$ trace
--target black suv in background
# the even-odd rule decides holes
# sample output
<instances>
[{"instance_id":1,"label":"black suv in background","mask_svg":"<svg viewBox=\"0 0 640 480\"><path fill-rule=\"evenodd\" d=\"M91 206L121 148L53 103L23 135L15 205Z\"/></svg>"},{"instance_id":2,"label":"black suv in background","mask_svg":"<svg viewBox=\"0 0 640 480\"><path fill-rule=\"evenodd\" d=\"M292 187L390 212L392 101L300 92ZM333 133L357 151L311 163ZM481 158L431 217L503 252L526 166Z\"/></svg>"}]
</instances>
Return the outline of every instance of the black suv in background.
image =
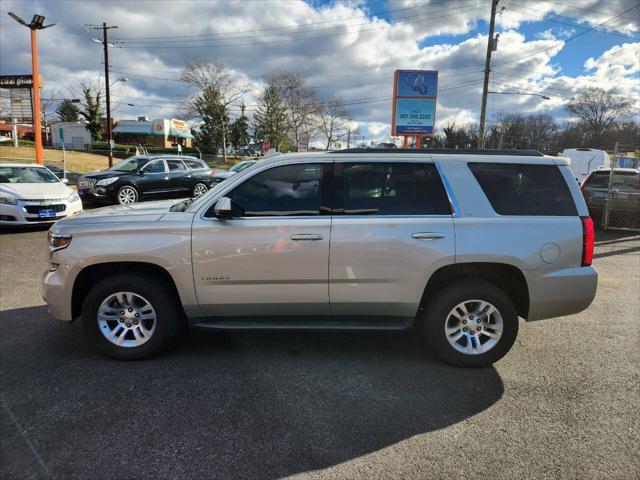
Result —
<instances>
[{"instance_id":1,"label":"black suv in background","mask_svg":"<svg viewBox=\"0 0 640 480\"><path fill-rule=\"evenodd\" d=\"M197 197L207 192L211 185L211 169L201 160L194 157L158 155L143 155L128 158L118 163L107 170L81 176L78 180L78 193L83 202L112 203L125 205L135 203L141 200L158 199L177 197Z\"/></svg>"}]
</instances>

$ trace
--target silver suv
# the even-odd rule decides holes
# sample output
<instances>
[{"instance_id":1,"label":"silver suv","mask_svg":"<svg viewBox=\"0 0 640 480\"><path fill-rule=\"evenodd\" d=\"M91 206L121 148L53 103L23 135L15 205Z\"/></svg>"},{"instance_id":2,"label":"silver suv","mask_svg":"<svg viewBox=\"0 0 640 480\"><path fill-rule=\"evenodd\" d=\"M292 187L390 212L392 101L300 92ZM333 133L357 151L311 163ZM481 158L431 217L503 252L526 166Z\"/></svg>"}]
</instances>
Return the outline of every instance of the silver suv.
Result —
<instances>
[{"instance_id":1,"label":"silver suv","mask_svg":"<svg viewBox=\"0 0 640 480\"><path fill-rule=\"evenodd\" d=\"M398 331L419 327L433 353L452 364L474 367L489 365L504 356L516 340L520 317L530 321L572 314L585 310L596 296L597 272L592 266L593 228L585 202L565 159L528 152L420 150L409 151L381 149L286 155L267 159L221 183L197 199L158 202L96 210L57 222L49 231L50 261L42 280L43 295L53 316L67 322L79 317L95 345L109 355L123 360L147 357L167 346L184 323L198 329L223 330L269 329Z\"/></svg>"}]
</instances>

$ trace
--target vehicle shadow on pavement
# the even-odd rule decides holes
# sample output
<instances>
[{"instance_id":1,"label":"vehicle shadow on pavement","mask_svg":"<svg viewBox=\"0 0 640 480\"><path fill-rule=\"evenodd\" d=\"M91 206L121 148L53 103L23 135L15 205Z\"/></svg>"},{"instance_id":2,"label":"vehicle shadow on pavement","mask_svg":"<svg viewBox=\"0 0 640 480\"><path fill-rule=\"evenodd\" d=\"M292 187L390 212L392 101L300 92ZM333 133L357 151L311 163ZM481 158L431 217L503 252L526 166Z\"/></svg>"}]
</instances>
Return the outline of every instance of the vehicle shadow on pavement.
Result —
<instances>
[{"instance_id":1,"label":"vehicle shadow on pavement","mask_svg":"<svg viewBox=\"0 0 640 480\"><path fill-rule=\"evenodd\" d=\"M195 331L182 335L167 352L151 360L132 362L113 361L95 352L86 342L80 323L66 324L50 319L44 306L0 311L0 325L7 334L0 337L2 388L2 457L0 472L2 478L29 476L127 478L149 477L196 478L275 478L328 467L368 454L416 435L450 426L491 407L504 394L503 382L495 369L461 369L447 366L429 356L416 334L294 334L223 334ZM452 440L452 454L460 447Z\"/></svg>"}]
</instances>

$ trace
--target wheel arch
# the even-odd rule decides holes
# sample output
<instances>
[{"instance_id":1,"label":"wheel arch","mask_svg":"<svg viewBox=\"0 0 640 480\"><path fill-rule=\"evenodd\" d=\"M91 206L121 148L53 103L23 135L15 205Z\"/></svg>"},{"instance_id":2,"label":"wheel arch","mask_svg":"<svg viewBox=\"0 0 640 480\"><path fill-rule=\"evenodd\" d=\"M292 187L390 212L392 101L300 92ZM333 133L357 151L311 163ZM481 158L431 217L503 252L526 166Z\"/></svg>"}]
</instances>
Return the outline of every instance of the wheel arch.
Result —
<instances>
[{"instance_id":1,"label":"wheel arch","mask_svg":"<svg viewBox=\"0 0 640 480\"><path fill-rule=\"evenodd\" d=\"M527 318L529 310L529 291L526 279L522 271L515 266L503 263L483 262L470 262L452 264L440 268L431 275L425 287L421 303L421 309L427 304L430 298L447 285L464 280L484 280L494 284L503 290L512 300L520 317Z\"/></svg>"},{"instance_id":2,"label":"wheel arch","mask_svg":"<svg viewBox=\"0 0 640 480\"><path fill-rule=\"evenodd\" d=\"M184 310L176 284L170 273L164 268L156 264L145 262L133 262L124 261L120 262L113 262L93 264L82 269L75 278L72 291L72 318L76 318L81 315L82 305L87 294L96 283L109 276L117 274L132 273L150 276L154 281L163 283L169 287L174 294L179 303L179 307L184 314Z\"/></svg>"}]
</instances>

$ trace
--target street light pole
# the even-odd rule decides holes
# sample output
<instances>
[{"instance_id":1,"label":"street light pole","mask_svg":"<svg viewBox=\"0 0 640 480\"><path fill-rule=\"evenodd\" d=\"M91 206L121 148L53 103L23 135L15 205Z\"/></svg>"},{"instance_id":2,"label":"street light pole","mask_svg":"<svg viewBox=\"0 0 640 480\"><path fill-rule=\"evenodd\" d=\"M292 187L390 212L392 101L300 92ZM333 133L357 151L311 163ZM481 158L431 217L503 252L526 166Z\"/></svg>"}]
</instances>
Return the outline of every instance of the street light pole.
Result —
<instances>
[{"instance_id":1,"label":"street light pole","mask_svg":"<svg viewBox=\"0 0 640 480\"><path fill-rule=\"evenodd\" d=\"M35 149L36 163L43 164L43 147L42 142L41 119L40 92L39 87L38 64L36 31L53 26L53 24L48 25L44 25L44 16L35 14L30 24L27 23L21 18L12 12L7 13L15 20L22 25L30 29L31 43L32 65L33 119L33 124L35 144Z\"/></svg>"}]
</instances>

